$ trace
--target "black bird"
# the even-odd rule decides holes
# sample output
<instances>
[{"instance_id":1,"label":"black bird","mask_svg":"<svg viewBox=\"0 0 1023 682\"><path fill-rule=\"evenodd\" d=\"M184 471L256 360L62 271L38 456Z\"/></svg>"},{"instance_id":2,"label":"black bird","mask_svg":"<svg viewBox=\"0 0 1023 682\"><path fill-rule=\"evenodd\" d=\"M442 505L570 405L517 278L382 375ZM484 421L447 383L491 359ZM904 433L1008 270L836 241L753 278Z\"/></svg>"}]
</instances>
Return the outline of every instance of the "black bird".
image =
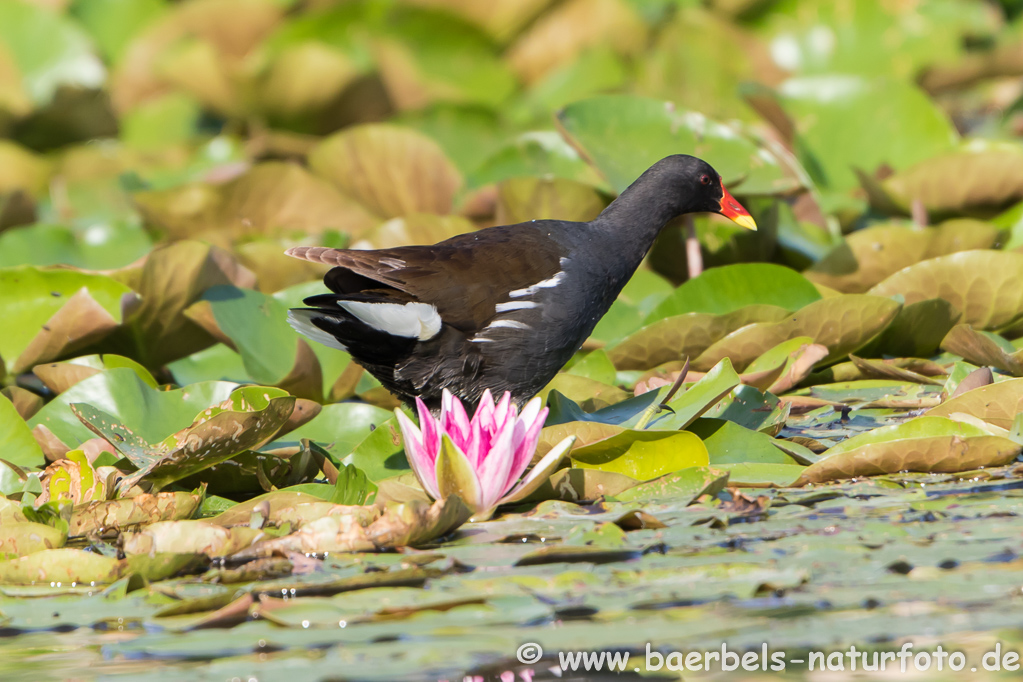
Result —
<instances>
[{"instance_id":1,"label":"black bird","mask_svg":"<svg viewBox=\"0 0 1023 682\"><path fill-rule=\"evenodd\" d=\"M717 172L700 158L674 154L654 164L591 222L541 220L489 228L448 239L431 246L412 246L375 250L350 250L302 246L286 251L291 256L334 266L323 279L330 292L303 300L310 308L291 309L288 322L299 332L326 345L345 350L394 394L409 404L419 395L432 410L439 410L443 388L474 406L487 387L497 396L507 390L520 406L544 387L580 347L630 279L665 224L679 215L697 212L717 212L750 229L757 229L752 217L725 189Z\"/></svg>"}]
</instances>

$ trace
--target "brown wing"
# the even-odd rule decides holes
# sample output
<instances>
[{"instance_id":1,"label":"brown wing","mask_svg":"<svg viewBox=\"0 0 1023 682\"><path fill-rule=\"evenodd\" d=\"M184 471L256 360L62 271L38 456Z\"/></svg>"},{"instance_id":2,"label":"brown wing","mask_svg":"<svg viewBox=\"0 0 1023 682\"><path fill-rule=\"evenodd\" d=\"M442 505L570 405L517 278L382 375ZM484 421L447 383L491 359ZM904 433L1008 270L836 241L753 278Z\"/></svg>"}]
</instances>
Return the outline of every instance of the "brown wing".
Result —
<instances>
[{"instance_id":1,"label":"brown wing","mask_svg":"<svg viewBox=\"0 0 1023 682\"><path fill-rule=\"evenodd\" d=\"M418 301L433 304L445 323L464 331L472 331L485 326L495 313L495 304L507 300L507 292L525 288L552 277L561 270L556 243L544 232L527 224L487 229L459 236L432 246L412 246L369 251L334 249L322 247L295 247L286 252L294 257L334 266L324 279L326 285L338 294L372 295L380 300L390 298L405 302L411 297Z\"/></svg>"}]
</instances>

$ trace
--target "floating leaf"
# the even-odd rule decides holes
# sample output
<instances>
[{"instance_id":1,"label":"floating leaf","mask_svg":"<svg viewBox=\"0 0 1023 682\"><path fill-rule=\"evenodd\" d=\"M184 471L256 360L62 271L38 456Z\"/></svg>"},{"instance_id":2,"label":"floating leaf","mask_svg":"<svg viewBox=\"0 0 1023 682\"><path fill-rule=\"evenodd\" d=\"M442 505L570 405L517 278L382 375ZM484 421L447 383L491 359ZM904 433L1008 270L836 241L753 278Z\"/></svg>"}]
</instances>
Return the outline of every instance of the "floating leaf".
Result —
<instances>
[{"instance_id":1,"label":"floating leaf","mask_svg":"<svg viewBox=\"0 0 1023 682\"><path fill-rule=\"evenodd\" d=\"M350 512L337 515L329 515L304 525L296 532L283 537L264 541L253 547L251 551L254 555L268 555L272 552L290 551L295 552L331 552L374 551L399 547L420 545L450 532L467 521L473 512L456 497L451 497L428 504L415 500L405 503L388 505L385 509L374 508L376 512L368 518L358 507L346 509Z\"/></svg>"},{"instance_id":2,"label":"floating leaf","mask_svg":"<svg viewBox=\"0 0 1023 682\"><path fill-rule=\"evenodd\" d=\"M186 519L194 515L198 509L201 501L201 495L183 492L166 492L153 495L143 494L129 498L105 501L94 501L76 505L73 510L69 522L68 534L72 536L83 536L110 530L116 530L163 521Z\"/></svg>"},{"instance_id":3,"label":"floating leaf","mask_svg":"<svg viewBox=\"0 0 1023 682\"><path fill-rule=\"evenodd\" d=\"M691 467L674 472L631 488L614 496L620 502L639 501L649 501L667 499L676 504L687 506L703 495L714 495L723 490L728 480L728 474L716 468L698 467Z\"/></svg>"},{"instance_id":4,"label":"floating leaf","mask_svg":"<svg viewBox=\"0 0 1023 682\"><path fill-rule=\"evenodd\" d=\"M882 354L904 357L929 357L937 353L941 341L954 326L961 316L951 303L941 298L932 298L904 305L889 326L872 341L863 346L858 352L867 357L876 357Z\"/></svg>"},{"instance_id":5,"label":"floating leaf","mask_svg":"<svg viewBox=\"0 0 1023 682\"><path fill-rule=\"evenodd\" d=\"M1017 144L971 144L962 149L945 153L918 163L884 180L883 187L889 198L905 213L909 213L913 201L921 201L929 214L946 215L992 215L1002 209L1023 199L1023 152Z\"/></svg>"},{"instance_id":6,"label":"floating leaf","mask_svg":"<svg viewBox=\"0 0 1023 682\"><path fill-rule=\"evenodd\" d=\"M642 481L647 481L678 470L696 466L708 466L707 449L698 437L688 432L660 431L634 431L630 430L600 441L576 449L571 452L573 466L617 473Z\"/></svg>"},{"instance_id":7,"label":"floating leaf","mask_svg":"<svg viewBox=\"0 0 1023 682\"><path fill-rule=\"evenodd\" d=\"M593 161L617 192L621 192L649 167L662 158L673 153L689 154L705 159L721 174L724 184L732 186L741 180L743 193L766 194L789 191L799 187L801 183L790 175L779 157L755 141L736 125L715 122L694 111L676 110L672 103L631 95L604 95L572 103L558 113L558 119L564 131Z\"/></svg>"},{"instance_id":8,"label":"floating leaf","mask_svg":"<svg viewBox=\"0 0 1023 682\"><path fill-rule=\"evenodd\" d=\"M237 178L218 186L206 184L187 185L166 190L140 192L132 195L147 221L174 239L222 239L221 235L234 238L261 235L273 236L291 230L317 234L332 228L342 228L350 234L359 235L375 224L378 220L356 202L340 193L327 181L294 164L268 162L259 164Z\"/></svg>"},{"instance_id":9,"label":"floating leaf","mask_svg":"<svg viewBox=\"0 0 1023 682\"><path fill-rule=\"evenodd\" d=\"M14 405L6 396L0 395L0 458L19 467L33 467L45 465L43 453L35 439L30 428L18 412Z\"/></svg>"},{"instance_id":10,"label":"floating leaf","mask_svg":"<svg viewBox=\"0 0 1023 682\"><path fill-rule=\"evenodd\" d=\"M0 341L0 354L6 359L8 371L20 373L41 362L52 360L82 348L110 334L120 321L122 298L131 291L128 287L105 276L58 269L52 270L26 266L0 269L0 314L8 323L8 329Z\"/></svg>"},{"instance_id":11,"label":"floating leaf","mask_svg":"<svg viewBox=\"0 0 1023 682\"><path fill-rule=\"evenodd\" d=\"M695 312L667 317L644 327L629 336L609 351L609 356L617 369L624 370L649 369L670 361L697 356L728 333L755 322L776 322L789 315L787 310L773 305L754 304L723 314Z\"/></svg>"},{"instance_id":12,"label":"floating leaf","mask_svg":"<svg viewBox=\"0 0 1023 682\"><path fill-rule=\"evenodd\" d=\"M800 479L799 484L824 482L830 480L908 471L937 472L949 473L1002 465L1015 459L1023 447L1006 438L990 435L978 427L935 416L926 416L893 426L881 427L846 440L822 454L821 460L806 469Z\"/></svg>"},{"instance_id":13,"label":"floating leaf","mask_svg":"<svg viewBox=\"0 0 1023 682\"><path fill-rule=\"evenodd\" d=\"M966 360L977 365L994 367L1017 377L1023 376L1023 353L1002 337L992 333L977 331L968 325L957 325L946 336L941 345L942 349L961 356Z\"/></svg>"},{"instance_id":14,"label":"floating leaf","mask_svg":"<svg viewBox=\"0 0 1023 682\"><path fill-rule=\"evenodd\" d=\"M719 419L701 418L689 425L686 429L701 438L708 450L710 466L715 467L721 464L740 463L756 463L795 464L794 460L780 448L773 446L774 439L760 432L748 429L733 422Z\"/></svg>"},{"instance_id":15,"label":"floating leaf","mask_svg":"<svg viewBox=\"0 0 1023 682\"><path fill-rule=\"evenodd\" d=\"M894 274L870 290L871 294L879 296L902 295L907 305L933 298L943 298L962 314L960 322L981 330L997 329L1010 323L1023 314L1023 288L1020 281L1020 274L1023 270L1023 254L988 250L974 250L938 257L912 265Z\"/></svg>"},{"instance_id":16,"label":"floating leaf","mask_svg":"<svg viewBox=\"0 0 1023 682\"><path fill-rule=\"evenodd\" d=\"M678 287L671 296L664 299L648 316L648 322L654 322L662 318L694 312L722 315L753 305L775 306L790 311L799 309L822 298L816 287L800 274L788 268L770 263L743 263L709 269Z\"/></svg>"},{"instance_id":17,"label":"floating leaf","mask_svg":"<svg viewBox=\"0 0 1023 682\"><path fill-rule=\"evenodd\" d=\"M830 74L789 79L779 87L780 103L794 123L798 141L796 148L803 165L818 185L829 190L843 192L855 188L858 183L852 169L858 167L870 173L884 164L899 170L951 149L957 141L956 131L943 112L913 85L892 79ZM876 121L886 121L885 127L877 127Z\"/></svg>"},{"instance_id":18,"label":"floating leaf","mask_svg":"<svg viewBox=\"0 0 1023 682\"><path fill-rule=\"evenodd\" d=\"M142 381L154 389L158 388L158 383L149 371L136 362L126 357L111 354L83 356L66 362L37 365L31 370L47 387L56 394L65 392L79 382L89 377L99 374L105 370L124 367L133 369Z\"/></svg>"},{"instance_id":19,"label":"floating leaf","mask_svg":"<svg viewBox=\"0 0 1023 682\"><path fill-rule=\"evenodd\" d=\"M562 4L535 22L510 48L507 58L512 68L524 82L533 83L554 69L565 64L585 48L596 45L609 45L617 52L625 54L640 50L645 43L647 31L642 21L630 4L621 0L573 0Z\"/></svg>"},{"instance_id":20,"label":"floating leaf","mask_svg":"<svg viewBox=\"0 0 1023 682\"><path fill-rule=\"evenodd\" d=\"M242 526L227 528L207 521L195 520L183 521L160 521L146 525L141 531L122 533L122 545L124 553L129 556L165 553L188 554L204 554L210 557L221 557L231 555L263 538L264 534L261 530Z\"/></svg>"},{"instance_id":21,"label":"floating leaf","mask_svg":"<svg viewBox=\"0 0 1023 682\"><path fill-rule=\"evenodd\" d=\"M961 220L947 222L935 228L916 228L900 225L879 225L860 230L846 237L845 242L808 269L805 274L808 279L845 293L864 293L899 270L929 258L972 249L986 249L993 245L998 235L998 231L987 224L976 221Z\"/></svg>"},{"instance_id":22,"label":"floating leaf","mask_svg":"<svg viewBox=\"0 0 1023 682\"><path fill-rule=\"evenodd\" d=\"M550 219L586 222L595 219L608 203L593 186L563 178L522 177L503 180L498 187L497 222L501 224L513 224L531 220Z\"/></svg>"},{"instance_id":23,"label":"floating leaf","mask_svg":"<svg viewBox=\"0 0 1023 682\"><path fill-rule=\"evenodd\" d=\"M43 550L59 548L65 544L67 537L67 531L43 524L30 522L5 522L0 527L0 556L6 555L25 556Z\"/></svg>"},{"instance_id":24,"label":"floating leaf","mask_svg":"<svg viewBox=\"0 0 1023 682\"><path fill-rule=\"evenodd\" d=\"M895 317L901 306L893 300L871 295L848 294L820 300L805 307L779 322L751 324L726 336L714 344L692 362L695 369L701 369L712 365L727 357L740 369L744 369L756 358L779 343L801 336L809 336L817 343L828 348L830 352L824 362L833 361L857 350L886 327Z\"/></svg>"},{"instance_id":25,"label":"floating leaf","mask_svg":"<svg viewBox=\"0 0 1023 682\"><path fill-rule=\"evenodd\" d=\"M1012 379L968 390L927 411L928 416L947 417L953 413L964 413L980 419L1004 429L1011 429L1017 414L1023 412L1023 379Z\"/></svg>"},{"instance_id":26,"label":"floating leaf","mask_svg":"<svg viewBox=\"0 0 1023 682\"><path fill-rule=\"evenodd\" d=\"M412 130L392 125L372 124L349 129L331 136L317 146L309 155L310 165L316 173L332 182L377 215L389 218L415 213L434 213L443 215L451 212L454 196L462 182L459 173L435 142Z\"/></svg>"}]
</instances>

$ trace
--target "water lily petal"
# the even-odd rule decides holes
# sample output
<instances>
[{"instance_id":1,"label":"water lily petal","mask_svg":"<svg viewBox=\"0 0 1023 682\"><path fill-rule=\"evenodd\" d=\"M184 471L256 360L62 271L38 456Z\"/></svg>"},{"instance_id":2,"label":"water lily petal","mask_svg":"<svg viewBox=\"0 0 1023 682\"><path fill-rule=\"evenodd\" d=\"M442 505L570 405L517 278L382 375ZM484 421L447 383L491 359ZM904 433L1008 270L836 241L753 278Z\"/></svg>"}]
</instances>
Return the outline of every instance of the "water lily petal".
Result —
<instances>
[{"instance_id":1,"label":"water lily petal","mask_svg":"<svg viewBox=\"0 0 1023 682\"><path fill-rule=\"evenodd\" d=\"M576 436L569 436L552 448L518 485L507 495L500 500L498 504L513 503L525 498L541 486L557 468L576 440Z\"/></svg>"},{"instance_id":2,"label":"water lily petal","mask_svg":"<svg viewBox=\"0 0 1023 682\"><path fill-rule=\"evenodd\" d=\"M506 391L503 395L495 409L494 416L494 422L497 429L501 429L508 420L514 421L517 416L517 411L511 403L511 393Z\"/></svg>"},{"instance_id":3,"label":"water lily petal","mask_svg":"<svg viewBox=\"0 0 1023 682\"><path fill-rule=\"evenodd\" d=\"M426 453L422 441L422 434L419 428L399 409L394 409L404 440L406 457L412 469L424 490L434 499L440 499L436 478L434 460L436 456L431 457Z\"/></svg>"},{"instance_id":4,"label":"water lily petal","mask_svg":"<svg viewBox=\"0 0 1023 682\"><path fill-rule=\"evenodd\" d=\"M532 459L537 447L542 429L549 409L545 407L538 411L536 419L529 425L520 420L522 431L517 433L518 437L513 444L514 454L511 475L515 481L520 477ZM535 399L537 404L539 404L539 399Z\"/></svg>"},{"instance_id":5,"label":"water lily petal","mask_svg":"<svg viewBox=\"0 0 1023 682\"><path fill-rule=\"evenodd\" d=\"M460 400L453 396L445 389L446 398L445 402L450 406L446 409L442 409L441 422L442 429L460 449L464 453L467 449L471 434L470 420Z\"/></svg>"},{"instance_id":6,"label":"water lily petal","mask_svg":"<svg viewBox=\"0 0 1023 682\"><path fill-rule=\"evenodd\" d=\"M490 390L486 389L481 397L475 414L472 421L479 424L482 427L493 423L494 409L495 405L493 397Z\"/></svg>"},{"instance_id":7,"label":"water lily petal","mask_svg":"<svg viewBox=\"0 0 1023 682\"><path fill-rule=\"evenodd\" d=\"M435 474L438 490L441 495L441 499L453 494L458 496L470 507L475 510L485 509L482 487L476 473L471 466L463 451L445 434L441 440L441 448L436 461Z\"/></svg>"},{"instance_id":8,"label":"water lily petal","mask_svg":"<svg viewBox=\"0 0 1023 682\"><path fill-rule=\"evenodd\" d=\"M543 403L539 397L533 397L523 408L518 420L524 423L528 431L540 415L540 411ZM547 413L545 412L543 416L538 420L542 425Z\"/></svg>"},{"instance_id":9,"label":"water lily petal","mask_svg":"<svg viewBox=\"0 0 1023 682\"><path fill-rule=\"evenodd\" d=\"M483 499L486 509L496 505L498 500L505 494L510 486L509 475L514 459L512 444L516 424L508 421L491 443L489 451L485 453L485 458L477 470L483 490ZM517 480L517 476L511 482Z\"/></svg>"},{"instance_id":10,"label":"water lily petal","mask_svg":"<svg viewBox=\"0 0 1023 682\"><path fill-rule=\"evenodd\" d=\"M421 442L432 470L438 452L440 449L440 430L438 422L433 416L423 401L418 397L416 397L416 405L419 418L421 433Z\"/></svg>"}]
</instances>

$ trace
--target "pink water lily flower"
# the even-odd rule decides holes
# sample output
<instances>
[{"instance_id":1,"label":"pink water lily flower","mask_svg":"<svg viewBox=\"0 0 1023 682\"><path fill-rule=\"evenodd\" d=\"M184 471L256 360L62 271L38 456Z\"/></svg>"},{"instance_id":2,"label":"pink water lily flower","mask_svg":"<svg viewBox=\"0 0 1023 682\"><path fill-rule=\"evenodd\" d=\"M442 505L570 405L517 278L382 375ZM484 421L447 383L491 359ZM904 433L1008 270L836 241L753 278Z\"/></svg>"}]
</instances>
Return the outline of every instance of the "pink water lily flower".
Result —
<instances>
[{"instance_id":1,"label":"pink water lily flower","mask_svg":"<svg viewBox=\"0 0 1023 682\"><path fill-rule=\"evenodd\" d=\"M489 390L484 392L474 417L470 420L459 399L445 389L442 398L441 416L437 420L420 399L416 399L420 423L419 428L400 410L395 410L404 437L406 457L424 489L433 499L441 499L455 493L476 512L491 511L500 504L521 500L538 488L556 468L575 440L574 436L565 439L547 453L525 478L519 480L532 459L548 412L539 398L531 399L519 414L507 391L496 405Z\"/></svg>"}]
</instances>

